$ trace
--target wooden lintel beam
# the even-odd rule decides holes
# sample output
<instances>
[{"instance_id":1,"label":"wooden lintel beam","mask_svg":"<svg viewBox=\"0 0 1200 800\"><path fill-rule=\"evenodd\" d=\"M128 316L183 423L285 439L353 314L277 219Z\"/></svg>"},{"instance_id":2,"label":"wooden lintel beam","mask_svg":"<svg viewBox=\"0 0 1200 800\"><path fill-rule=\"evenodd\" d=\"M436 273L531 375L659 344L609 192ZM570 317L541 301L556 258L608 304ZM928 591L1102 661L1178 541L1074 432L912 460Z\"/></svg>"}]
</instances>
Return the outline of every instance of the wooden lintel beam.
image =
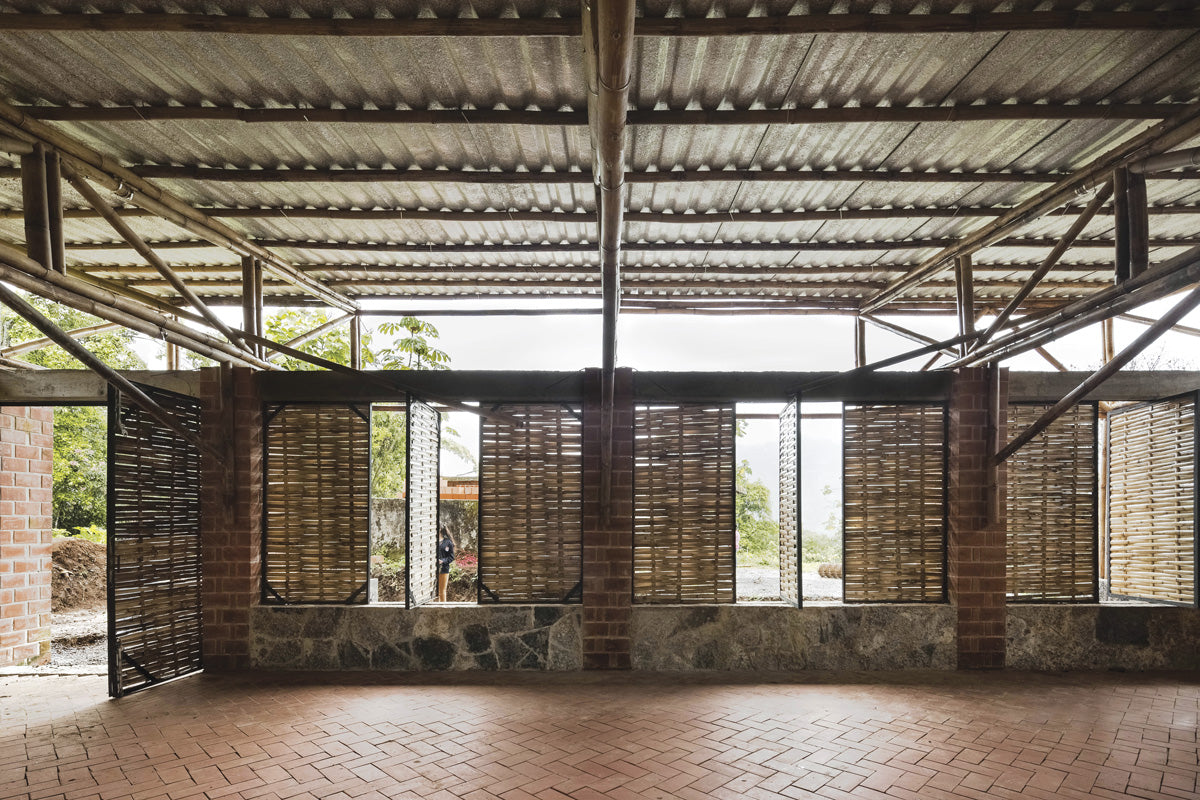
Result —
<instances>
[{"instance_id":1,"label":"wooden lintel beam","mask_svg":"<svg viewBox=\"0 0 1200 800\"><path fill-rule=\"evenodd\" d=\"M636 109L628 111L627 124L646 126L684 126L771 125L951 122L1012 120L1162 120L1184 109L1182 103L1095 103L1091 104L1007 103L970 103L958 105L813 107L769 109L679 110ZM587 111L469 108L448 109L324 108L283 107L273 108L248 108L232 106L137 106L24 106L20 109L33 118L44 121L102 122L139 122L209 120L248 123L318 123L468 125L587 126Z\"/></svg>"},{"instance_id":2,"label":"wooden lintel beam","mask_svg":"<svg viewBox=\"0 0 1200 800\"><path fill-rule=\"evenodd\" d=\"M197 448L212 455L219 463L224 461L224 456L201 440L197 434L186 428L170 413L129 380L107 365L44 316L12 290L0 283L0 300L44 335L131 400L136 405L157 421Z\"/></svg>"},{"instance_id":3,"label":"wooden lintel beam","mask_svg":"<svg viewBox=\"0 0 1200 800\"><path fill-rule=\"evenodd\" d=\"M88 32L92 33L137 32L276 36L399 37L577 37L582 32L579 17L458 17L424 18L365 15L360 17L258 16L222 14L150 12L144 13L0 13L0 31ZM949 13L816 13L812 14L716 17L641 17L635 25L634 35L649 37L714 37L842 33L883 34L954 33L973 34L989 32L1064 30L1174 30L1200 27L1200 13L1189 8L1165 11L1131 11L1067 10Z\"/></svg>"}]
</instances>

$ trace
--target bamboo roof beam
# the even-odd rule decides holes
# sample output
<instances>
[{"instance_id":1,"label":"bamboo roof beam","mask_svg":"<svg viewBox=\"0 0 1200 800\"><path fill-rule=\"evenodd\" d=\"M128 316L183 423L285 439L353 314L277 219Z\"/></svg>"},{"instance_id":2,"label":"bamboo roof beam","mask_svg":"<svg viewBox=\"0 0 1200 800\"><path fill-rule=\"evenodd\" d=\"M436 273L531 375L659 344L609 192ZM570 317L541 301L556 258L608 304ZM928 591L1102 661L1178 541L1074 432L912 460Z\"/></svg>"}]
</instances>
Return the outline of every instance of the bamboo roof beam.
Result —
<instances>
[{"instance_id":1,"label":"bamboo roof beam","mask_svg":"<svg viewBox=\"0 0 1200 800\"><path fill-rule=\"evenodd\" d=\"M430 183L582 185L595 183L591 170L482 170L383 168L231 168L196 165L160 165L144 164L128 167L132 174L143 178L260 183ZM806 182L963 183L1055 183L1066 177L1061 173L1034 172L861 170L857 169L803 169L781 170L746 169L708 169L704 170L655 170L626 172L624 181L631 184L661 184L711 182ZM1194 178L1198 173L1191 171L1182 173L1158 173L1157 178Z\"/></svg>"},{"instance_id":2,"label":"bamboo roof beam","mask_svg":"<svg viewBox=\"0 0 1200 800\"><path fill-rule=\"evenodd\" d=\"M466 18L337 17L264 16L157 12L149 13L0 13L0 31L204 33L283 36L394 37L577 37L582 31L579 17ZM1077 10L950 13L827 13L741 17L639 17L634 26L634 35L653 37L686 37L795 35L830 33L901 34L936 33L972 33L1041 30L1174 30L1200 27L1200 11L1184 9L1167 11L1085 11Z\"/></svg>"},{"instance_id":3,"label":"bamboo roof beam","mask_svg":"<svg viewBox=\"0 0 1200 800\"><path fill-rule=\"evenodd\" d=\"M341 325L353 319L356 315L350 314L343 314L336 317L284 343L286 347L296 348ZM268 361L276 360L284 355L281 351L271 352L266 357Z\"/></svg>"},{"instance_id":4,"label":"bamboo roof beam","mask_svg":"<svg viewBox=\"0 0 1200 800\"><path fill-rule=\"evenodd\" d=\"M182 200L137 176L115 159L100 153L46 124L26 117L20 110L0 100L0 134L11 134L18 138L30 138L58 152L60 156L67 158L74 169L111 190L129 194L129 201L154 213L215 244L232 250L240 255L253 255L262 259L271 271L331 305L350 312L355 306L344 297L299 272L280 257L252 243L228 226L197 211Z\"/></svg>"},{"instance_id":5,"label":"bamboo roof beam","mask_svg":"<svg viewBox=\"0 0 1200 800\"><path fill-rule=\"evenodd\" d=\"M200 297L195 294L156 253L85 180L77 175L68 167L64 172L71 185L113 228L125 241L171 285L175 292L185 299L206 321L208 325L219 332L234 345L243 348L244 344L221 319L208 308Z\"/></svg>"},{"instance_id":6,"label":"bamboo roof beam","mask_svg":"<svg viewBox=\"0 0 1200 800\"><path fill-rule=\"evenodd\" d=\"M0 356L11 357L19 354L44 348L54 343L52 339L45 337L16 344L0 350ZM119 330L122 326L116 323L106 322L71 330L64 332L72 338L78 339L110 332L115 330Z\"/></svg>"},{"instance_id":7,"label":"bamboo roof beam","mask_svg":"<svg viewBox=\"0 0 1200 800\"><path fill-rule=\"evenodd\" d=\"M1142 325L1152 325L1156 320L1143 316L1132 314L1120 314L1119 319L1130 321ZM1175 332L1195 337L1200 337L1200 328L1196 328L1182 325L1176 325L1171 330Z\"/></svg>"},{"instance_id":8,"label":"bamboo roof beam","mask_svg":"<svg viewBox=\"0 0 1200 800\"><path fill-rule=\"evenodd\" d=\"M1012 120L1163 120L1187 108L1179 103L1102 103L1082 104L1018 103L987 103L947 105L810 107L771 109L681 110L634 109L627 112L627 124L645 126L685 126L768 125L952 122ZM231 121L253 124L288 123L319 123L472 125L587 126L587 111L467 108L453 109L364 109L291 107L273 108L249 108L233 106L142 105L138 106L21 106L20 111L37 120L82 122Z\"/></svg>"},{"instance_id":9,"label":"bamboo roof beam","mask_svg":"<svg viewBox=\"0 0 1200 800\"><path fill-rule=\"evenodd\" d=\"M859 315L858 321L865 320L879 328L914 342L925 345L934 344L937 340L892 322L869 315ZM958 351L946 348L937 352L953 357L958 356ZM868 362L863 357L861 365L856 363L856 367L860 367Z\"/></svg>"},{"instance_id":10,"label":"bamboo roof beam","mask_svg":"<svg viewBox=\"0 0 1200 800\"><path fill-rule=\"evenodd\" d=\"M1128 139L1094 159L1087 165L1023 202L1003 215L926 260L916 271L896 281L863 303L864 311L876 310L905 292L911 290L943 269L946 262L964 253L973 253L994 242L1003 239L1050 210L1072 200L1077 192L1097 183L1118 167L1170 150L1200 133L1200 104L1196 104L1186 113L1172 118Z\"/></svg>"},{"instance_id":11,"label":"bamboo roof beam","mask_svg":"<svg viewBox=\"0 0 1200 800\"><path fill-rule=\"evenodd\" d=\"M398 221L420 221L489 223L542 222L573 224L592 224L595 219L595 211L487 210L478 211L449 209L268 207L244 208L197 207L198 211L216 218L259 219L318 219L389 222ZM625 222L689 225L733 223L779 223L832 221L883 220L995 217L1007 212L1012 207L966 207L843 208L783 211L733 211L705 210L681 212L625 211ZM1147 207L1151 216L1178 215L1200 215L1200 205L1172 204ZM97 219L100 215L90 208L64 209L64 219ZM124 218L156 216L146 210L128 205L117 209ZM1076 216L1080 210L1079 206L1066 206L1049 212L1046 216ZM0 219L21 219L24 213L19 209L0 209Z\"/></svg>"}]
</instances>

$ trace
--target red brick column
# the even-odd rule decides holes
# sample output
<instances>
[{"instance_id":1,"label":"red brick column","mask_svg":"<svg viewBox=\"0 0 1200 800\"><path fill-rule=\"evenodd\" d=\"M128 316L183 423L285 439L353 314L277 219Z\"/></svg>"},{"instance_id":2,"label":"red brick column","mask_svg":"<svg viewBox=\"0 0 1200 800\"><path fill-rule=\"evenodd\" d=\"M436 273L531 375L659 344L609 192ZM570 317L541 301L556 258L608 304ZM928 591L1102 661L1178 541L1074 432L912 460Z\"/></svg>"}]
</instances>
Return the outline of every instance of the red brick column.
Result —
<instances>
[{"instance_id":1,"label":"red brick column","mask_svg":"<svg viewBox=\"0 0 1200 800\"><path fill-rule=\"evenodd\" d=\"M202 454L202 528L204 665L207 669L236 670L249 668L249 609L260 601L263 481L262 476L262 410L254 372L247 368L216 367L204 370L201 383L202 415L202 438L226 456L222 464L207 454Z\"/></svg>"},{"instance_id":2,"label":"red brick column","mask_svg":"<svg viewBox=\"0 0 1200 800\"><path fill-rule=\"evenodd\" d=\"M585 669L631 669L631 658L633 490L633 425L632 370L617 369L614 396L612 472L610 515L604 520L601 504L601 405L600 370L588 369L584 381L583 480L583 664Z\"/></svg>"},{"instance_id":3,"label":"red brick column","mask_svg":"<svg viewBox=\"0 0 1200 800\"><path fill-rule=\"evenodd\" d=\"M51 573L53 421L53 410L47 407L0 406L0 666L37 664L49 658L51 639Z\"/></svg>"},{"instance_id":4,"label":"red brick column","mask_svg":"<svg viewBox=\"0 0 1200 800\"><path fill-rule=\"evenodd\" d=\"M996 469L994 483L989 480L988 461L992 452L989 443L989 400L991 389L988 370L983 367L958 370L951 389L949 439L949 533L948 546L949 596L958 613L957 631L958 665L960 669L1001 668L1005 665L1006 573L1005 469ZM1007 402L1007 371L1002 370L999 377L999 398L998 441L1005 442L1004 417ZM989 520L989 504L994 504L995 519Z\"/></svg>"}]
</instances>

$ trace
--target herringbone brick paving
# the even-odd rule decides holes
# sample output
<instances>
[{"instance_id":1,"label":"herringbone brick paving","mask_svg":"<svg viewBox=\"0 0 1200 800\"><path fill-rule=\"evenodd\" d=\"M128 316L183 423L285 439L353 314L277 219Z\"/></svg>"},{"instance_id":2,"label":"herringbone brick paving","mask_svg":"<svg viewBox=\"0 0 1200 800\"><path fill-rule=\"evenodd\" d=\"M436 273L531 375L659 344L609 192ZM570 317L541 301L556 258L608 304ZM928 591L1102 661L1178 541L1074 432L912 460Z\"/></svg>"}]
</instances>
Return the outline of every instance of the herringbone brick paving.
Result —
<instances>
[{"instance_id":1,"label":"herringbone brick paving","mask_svg":"<svg viewBox=\"0 0 1200 800\"><path fill-rule=\"evenodd\" d=\"M205 798L277 800L419 798L427 800L629 800L639 798L812 798L880 800L946 798L1197 798L1200 675L962 673L723 675L577 673L561 675L199 675L115 701L106 700L104 679L92 677L0 677L0 800L183 800Z\"/></svg>"}]
</instances>

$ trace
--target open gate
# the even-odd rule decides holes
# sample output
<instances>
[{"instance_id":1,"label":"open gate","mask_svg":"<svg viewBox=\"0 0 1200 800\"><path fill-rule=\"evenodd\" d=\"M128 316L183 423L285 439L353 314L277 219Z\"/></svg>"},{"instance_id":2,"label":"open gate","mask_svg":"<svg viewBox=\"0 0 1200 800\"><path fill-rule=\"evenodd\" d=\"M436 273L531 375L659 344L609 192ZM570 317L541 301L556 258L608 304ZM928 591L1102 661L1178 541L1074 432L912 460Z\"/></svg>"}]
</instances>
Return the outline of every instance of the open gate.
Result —
<instances>
[{"instance_id":1,"label":"open gate","mask_svg":"<svg viewBox=\"0 0 1200 800\"><path fill-rule=\"evenodd\" d=\"M109 695L116 697L202 669L200 494L200 457L197 448L110 389L109 397L107 590L109 635ZM187 430L200 434L200 405L197 399L148 386L139 386Z\"/></svg>"}]
</instances>

